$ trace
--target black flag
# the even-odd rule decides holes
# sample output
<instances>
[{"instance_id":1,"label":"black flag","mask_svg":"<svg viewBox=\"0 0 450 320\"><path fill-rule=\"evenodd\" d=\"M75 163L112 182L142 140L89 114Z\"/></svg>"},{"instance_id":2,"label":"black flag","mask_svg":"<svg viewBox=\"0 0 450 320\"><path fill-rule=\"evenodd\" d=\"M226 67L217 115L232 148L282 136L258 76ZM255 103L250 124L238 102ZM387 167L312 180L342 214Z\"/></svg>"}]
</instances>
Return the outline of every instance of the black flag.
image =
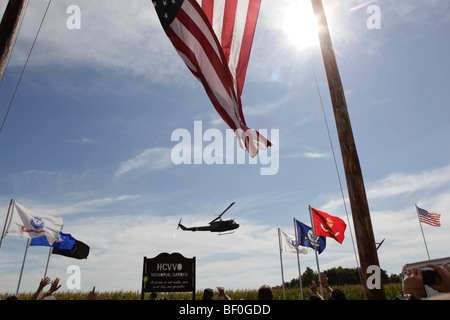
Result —
<instances>
[{"instance_id":1,"label":"black flag","mask_svg":"<svg viewBox=\"0 0 450 320\"><path fill-rule=\"evenodd\" d=\"M84 243L78 240L76 240L75 244L71 250L54 248L53 249L52 253L62 255L68 257L79 259L85 259L89 256L90 247Z\"/></svg>"}]
</instances>

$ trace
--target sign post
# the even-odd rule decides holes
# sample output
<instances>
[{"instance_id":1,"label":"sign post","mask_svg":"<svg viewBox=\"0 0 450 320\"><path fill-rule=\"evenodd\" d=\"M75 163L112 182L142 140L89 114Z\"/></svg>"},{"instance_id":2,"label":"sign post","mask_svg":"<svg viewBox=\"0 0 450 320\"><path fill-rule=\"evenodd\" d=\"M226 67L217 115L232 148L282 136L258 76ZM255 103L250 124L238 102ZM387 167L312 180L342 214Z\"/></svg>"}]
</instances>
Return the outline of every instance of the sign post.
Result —
<instances>
[{"instance_id":1,"label":"sign post","mask_svg":"<svg viewBox=\"0 0 450 320\"><path fill-rule=\"evenodd\" d=\"M144 300L144 292L193 292L193 300L195 300L195 265L196 261L195 257L191 258L187 258L179 253L162 253L153 258L144 257L141 300Z\"/></svg>"}]
</instances>

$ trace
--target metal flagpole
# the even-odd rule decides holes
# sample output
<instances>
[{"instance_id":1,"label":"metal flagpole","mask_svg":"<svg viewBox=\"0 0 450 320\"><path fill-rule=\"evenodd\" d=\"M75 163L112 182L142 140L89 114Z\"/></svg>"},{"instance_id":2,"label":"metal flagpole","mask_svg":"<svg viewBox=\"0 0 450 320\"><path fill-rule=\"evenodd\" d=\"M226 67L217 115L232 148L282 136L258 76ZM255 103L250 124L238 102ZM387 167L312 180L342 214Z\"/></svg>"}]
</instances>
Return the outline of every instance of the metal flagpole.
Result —
<instances>
[{"instance_id":1,"label":"metal flagpole","mask_svg":"<svg viewBox=\"0 0 450 320\"><path fill-rule=\"evenodd\" d=\"M18 294L22 277L24 266L28 249L29 245L32 239L28 238L26 248L24 255L23 261L20 274L17 288L16 293L16 297Z\"/></svg>"},{"instance_id":2,"label":"metal flagpole","mask_svg":"<svg viewBox=\"0 0 450 320\"><path fill-rule=\"evenodd\" d=\"M44 280L46 277L49 264L50 257L52 252L53 247L51 245L50 247L48 257L45 271L44 276Z\"/></svg>"},{"instance_id":3,"label":"metal flagpole","mask_svg":"<svg viewBox=\"0 0 450 320\"><path fill-rule=\"evenodd\" d=\"M323 289L321 281L321 276L320 271L318 258L317 249L316 243L314 243L314 246L316 261L318 273L319 283L322 297L324 297L323 293ZM316 242L316 237L314 223L312 215L311 206L308 206L309 211L310 215L311 224L312 228L313 236L314 241Z\"/></svg>"},{"instance_id":4,"label":"metal flagpole","mask_svg":"<svg viewBox=\"0 0 450 320\"><path fill-rule=\"evenodd\" d=\"M283 299L286 300L285 293L285 288L284 275L283 271L282 254L280 232L280 228L278 228L279 247L280 255L281 272L282 278L283 295Z\"/></svg>"},{"instance_id":5,"label":"metal flagpole","mask_svg":"<svg viewBox=\"0 0 450 320\"><path fill-rule=\"evenodd\" d=\"M298 266L299 276L299 281L301 296L301 300L303 300L303 295L302 280L301 269L300 265L299 252L299 248L298 233L296 225L296 220L294 217L294 227L296 243L296 250Z\"/></svg>"},{"instance_id":6,"label":"metal flagpole","mask_svg":"<svg viewBox=\"0 0 450 320\"><path fill-rule=\"evenodd\" d=\"M419 217L417 205L415 203L417 218L418 216L419 223L421 230L425 246L427 252L428 260L430 260L430 257L427 245L424 234L421 221L420 222L420 217Z\"/></svg>"},{"instance_id":7,"label":"metal flagpole","mask_svg":"<svg viewBox=\"0 0 450 320\"><path fill-rule=\"evenodd\" d=\"M6 229L8 222L9 217L12 212L12 210L11 209L14 203L14 201L15 200L11 199L9 207L5 221L4 227L2 233L0 241L0 249L2 244L2 243L5 236Z\"/></svg>"}]
</instances>

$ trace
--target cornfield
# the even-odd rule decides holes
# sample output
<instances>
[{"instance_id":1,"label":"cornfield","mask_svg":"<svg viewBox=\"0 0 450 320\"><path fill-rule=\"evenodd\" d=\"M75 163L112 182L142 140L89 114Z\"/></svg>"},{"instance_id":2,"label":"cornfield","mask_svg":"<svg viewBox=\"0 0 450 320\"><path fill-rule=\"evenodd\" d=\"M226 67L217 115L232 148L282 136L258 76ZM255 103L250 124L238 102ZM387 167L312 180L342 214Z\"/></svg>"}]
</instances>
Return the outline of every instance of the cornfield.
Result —
<instances>
[{"instance_id":1,"label":"cornfield","mask_svg":"<svg viewBox=\"0 0 450 320\"><path fill-rule=\"evenodd\" d=\"M99 292L97 296L97 300L141 300L141 291L114 291L112 292ZM333 287L342 291L348 300L364 300L364 293L362 287L358 285L344 285ZM257 300L257 290L232 290L226 290L227 295L233 300ZM58 292L54 294L56 299L61 300L82 300L86 298L88 292ZM180 292L178 293L158 293L158 297L170 300L192 300L192 293L186 292ZM387 299L391 300L396 296L401 294L401 284L386 284L384 287ZM286 300L301 300L301 296L299 288L290 288L285 290L285 294ZM279 286L273 289L275 300L283 300L283 290ZM29 300L32 296L34 292L22 293L18 295L18 300ZM303 288L303 299L306 300L313 294L309 288ZM0 299L3 300L12 295L9 293L0 293ZM203 295L203 291L196 291L196 299L201 300ZM146 293L144 299L149 300L149 293ZM323 294L326 295L325 289Z\"/></svg>"}]
</instances>

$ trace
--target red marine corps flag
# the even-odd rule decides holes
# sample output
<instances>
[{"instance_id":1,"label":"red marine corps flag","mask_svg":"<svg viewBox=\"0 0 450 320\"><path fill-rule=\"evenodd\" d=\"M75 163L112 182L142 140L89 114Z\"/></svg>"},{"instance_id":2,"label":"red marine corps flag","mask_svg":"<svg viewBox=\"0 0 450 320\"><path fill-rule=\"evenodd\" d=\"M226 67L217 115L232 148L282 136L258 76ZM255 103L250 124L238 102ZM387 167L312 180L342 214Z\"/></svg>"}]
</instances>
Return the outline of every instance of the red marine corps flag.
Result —
<instances>
[{"instance_id":1,"label":"red marine corps flag","mask_svg":"<svg viewBox=\"0 0 450 320\"><path fill-rule=\"evenodd\" d=\"M342 243L344 239L344 233L346 228L346 224L343 220L339 218L320 211L310 207L314 223L314 228L316 236L324 236L333 238L340 243Z\"/></svg>"},{"instance_id":2,"label":"red marine corps flag","mask_svg":"<svg viewBox=\"0 0 450 320\"><path fill-rule=\"evenodd\" d=\"M249 128L246 124L242 109L241 96L248 63L261 0L202 0L202 7L194 0L154 0L153 3L164 30L180 56L194 76L202 83L209 98L217 111L230 128L234 130L241 147L247 150L251 157L255 157L260 149L266 149L272 144L266 138L253 129Z\"/></svg>"}]
</instances>

